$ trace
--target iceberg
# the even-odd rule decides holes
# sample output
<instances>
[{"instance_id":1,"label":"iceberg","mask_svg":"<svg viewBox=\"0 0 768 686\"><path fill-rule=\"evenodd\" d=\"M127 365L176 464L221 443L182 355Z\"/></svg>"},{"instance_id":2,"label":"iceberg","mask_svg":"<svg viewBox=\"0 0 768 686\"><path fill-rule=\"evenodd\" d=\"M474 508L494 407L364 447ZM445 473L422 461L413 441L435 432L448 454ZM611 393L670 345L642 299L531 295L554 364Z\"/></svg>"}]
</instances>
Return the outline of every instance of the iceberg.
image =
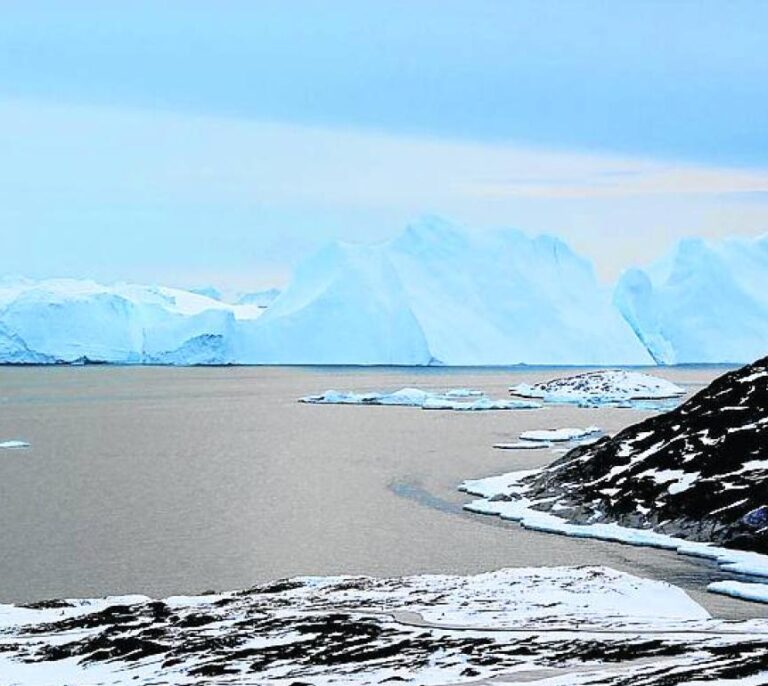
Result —
<instances>
[{"instance_id":1,"label":"iceberg","mask_svg":"<svg viewBox=\"0 0 768 686\"><path fill-rule=\"evenodd\" d=\"M239 322L257 318L263 310L251 305L229 305L203 295L177 289L129 284L108 285L70 279L58 279L37 282L26 280L0 282L0 360L5 363L34 364L54 363L185 364L221 364L232 362L230 344L233 330Z\"/></svg>"},{"instance_id":2,"label":"iceberg","mask_svg":"<svg viewBox=\"0 0 768 686\"><path fill-rule=\"evenodd\" d=\"M732 238L714 244L698 239L688 239L680 242L671 254L643 269L635 268L624 273L615 288L614 303L657 362L663 364L714 363L744 363L765 355L768 333L768 235L756 239Z\"/></svg>"},{"instance_id":3,"label":"iceberg","mask_svg":"<svg viewBox=\"0 0 768 686\"><path fill-rule=\"evenodd\" d=\"M31 447L29 443L24 441L18 440L9 440L0 442L0 449L20 449L27 448Z\"/></svg>"},{"instance_id":4,"label":"iceberg","mask_svg":"<svg viewBox=\"0 0 768 686\"><path fill-rule=\"evenodd\" d=\"M684 241L672 256L649 268L628 270L613 290L598 283L590 263L552 235L529 236L516 230L468 232L434 216L413 223L395 239L367 246L335 241L299 264L286 288L243 294L227 303L216 289L207 286L192 290L133 284L107 285L76 279L0 279L0 363L234 364L425 365L480 366L525 364L529 365L634 366L696 362L739 362L759 356L768 337L768 237L754 241L733 240L712 246L701 241ZM634 407L652 401L627 399L620 394L610 402ZM583 403L606 403L599 393L592 393ZM639 378L613 379L631 387Z\"/></svg>"},{"instance_id":5,"label":"iceberg","mask_svg":"<svg viewBox=\"0 0 768 686\"><path fill-rule=\"evenodd\" d=\"M475 411L535 409L542 407L537 403L507 399L495 400L487 397L480 391L464 389L455 389L442 392L432 392L414 388L404 388L397 391L386 393L375 392L363 393L329 390L321 394L302 397L298 402L315 404L404 406L419 407L423 409L437 410Z\"/></svg>"},{"instance_id":6,"label":"iceberg","mask_svg":"<svg viewBox=\"0 0 768 686\"><path fill-rule=\"evenodd\" d=\"M608 405L633 406L639 401L665 400L679 397L685 394L685 389L665 379L636 371L610 369L589 372L555 379L535 384L518 384L510 388L510 393L515 396L540 399L548 403L571 403L583 406L603 406Z\"/></svg>"},{"instance_id":7,"label":"iceberg","mask_svg":"<svg viewBox=\"0 0 768 686\"><path fill-rule=\"evenodd\" d=\"M547 443L572 441L593 436L602 432L601 428L594 426L586 428L564 428L541 430L533 430L525 431L520 434L520 438L524 441L543 442Z\"/></svg>"}]
</instances>

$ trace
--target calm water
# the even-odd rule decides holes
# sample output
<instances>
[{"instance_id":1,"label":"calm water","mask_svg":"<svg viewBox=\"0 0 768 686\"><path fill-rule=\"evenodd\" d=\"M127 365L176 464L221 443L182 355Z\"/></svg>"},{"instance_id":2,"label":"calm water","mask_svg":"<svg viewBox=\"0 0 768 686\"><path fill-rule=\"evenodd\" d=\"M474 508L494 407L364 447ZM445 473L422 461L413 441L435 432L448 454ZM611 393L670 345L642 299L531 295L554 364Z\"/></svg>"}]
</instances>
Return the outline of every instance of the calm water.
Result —
<instances>
[{"instance_id":1,"label":"calm water","mask_svg":"<svg viewBox=\"0 0 768 686\"><path fill-rule=\"evenodd\" d=\"M700 593L701 584L717 572L708 565L663 552L536 533L492 519L462 513L456 484L463 479L533 466L554 459L548 451L510 452L492 450L491 445L527 429L597 424L612 432L646 415L632 410L584 410L573 408L471 414L421 411L411 408L312 406L296 403L297 396L329 389L394 389L407 385L438 389L468 385L502 398L511 383L557 376L555 370L452 370L252 368L202 368L194 369L90 367L82 368L0 368L0 440L20 438L33 443L29 451L0 451L0 602L138 592L156 595L245 587L264 580L300 574L358 573L392 575L428 572L472 573L506 566L596 564L681 583L714 612L727 616L762 613L765 608ZM695 390L722 371L704 368L664 370L662 374Z\"/></svg>"}]
</instances>

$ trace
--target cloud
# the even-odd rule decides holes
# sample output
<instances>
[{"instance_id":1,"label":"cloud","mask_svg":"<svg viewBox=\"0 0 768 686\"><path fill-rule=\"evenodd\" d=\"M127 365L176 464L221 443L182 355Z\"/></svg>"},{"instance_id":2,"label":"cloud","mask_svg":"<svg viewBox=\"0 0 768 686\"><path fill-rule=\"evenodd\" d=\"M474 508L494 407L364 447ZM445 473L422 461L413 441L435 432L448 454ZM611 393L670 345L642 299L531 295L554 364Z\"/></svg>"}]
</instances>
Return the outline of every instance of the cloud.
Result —
<instances>
[{"instance_id":1,"label":"cloud","mask_svg":"<svg viewBox=\"0 0 768 686\"><path fill-rule=\"evenodd\" d=\"M414 216L427 212L442 214L476 229L512 225L529 231L556 233L596 261L600 273L610 279L627 265L657 256L679 237L693 233L711 237L735 232L753 234L768 231L768 170L695 165L596 152L539 149L521 145L481 143L163 111L0 100L0 231L5 239L0 269L18 271L18 263L35 261L38 274L53 272L66 263L72 273L90 264L102 265L100 275L120 265L120 278L130 278L133 264L160 274L206 269L214 272L289 269L305 254L327 239L377 240L394 235Z\"/></svg>"}]
</instances>

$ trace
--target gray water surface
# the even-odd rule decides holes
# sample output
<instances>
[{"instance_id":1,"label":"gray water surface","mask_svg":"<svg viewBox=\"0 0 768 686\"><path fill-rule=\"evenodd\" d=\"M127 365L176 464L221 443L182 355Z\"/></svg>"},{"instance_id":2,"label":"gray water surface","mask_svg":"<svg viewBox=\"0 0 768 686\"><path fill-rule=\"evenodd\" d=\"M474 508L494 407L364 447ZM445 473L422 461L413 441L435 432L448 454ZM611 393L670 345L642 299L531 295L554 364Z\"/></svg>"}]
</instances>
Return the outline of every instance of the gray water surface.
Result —
<instances>
[{"instance_id":1,"label":"gray water surface","mask_svg":"<svg viewBox=\"0 0 768 686\"><path fill-rule=\"evenodd\" d=\"M495 451L491 444L514 439L521 430L595 424L613 432L648 415L634 410L561 407L530 411L458 413L382 407L315 406L296 403L298 396L330 389L383 390L412 386L435 389L470 386L504 398L509 384L558 376L557 369L486 370L412 369L62 367L58 368L0 368L0 440L25 439L32 449L0 453L0 602L143 592L152 596L246 587L269 579L297 575L356 574L474 573L509 566L597 564L682 584L712 611L723 616L766 615L764 607L701 593L702 584L719 575L712 565L666 552L530 532L512 524L462 512L467 496L455 490L460 480L535 466L555 458L549 451ZM661 374L696 390L723 371L709 368L662 369Z\"/></svg>"}]
</instances>

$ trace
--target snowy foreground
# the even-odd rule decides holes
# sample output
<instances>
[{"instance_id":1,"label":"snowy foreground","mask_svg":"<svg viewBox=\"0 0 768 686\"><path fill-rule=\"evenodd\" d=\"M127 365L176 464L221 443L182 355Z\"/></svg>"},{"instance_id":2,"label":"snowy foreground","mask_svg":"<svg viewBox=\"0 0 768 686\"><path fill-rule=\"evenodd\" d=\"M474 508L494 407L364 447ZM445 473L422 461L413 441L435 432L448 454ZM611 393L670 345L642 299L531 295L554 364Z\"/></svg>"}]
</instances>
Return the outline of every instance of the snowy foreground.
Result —
<instances>
[{"instance_id":1,"label":"snowy foreground","mask_svg":"<svg viewBox=\"0 0 768 686\"><path fill-rule=\"evenodd\" d=\"M239 592L191 597L172 597L157 602L137 595L86 601L55 601L27 606L0 606L0 685L41 686L116 684L156 685L227 684L374 684L402 682L414 684L473 683L482 678L496 678L495 683L598 684L620 686L672 686L700 680L715 684L758 684L768 676L768 621L725 622L711 619L703 608L674 586L598 567L508 569L476 576L421 576L378 580L365 577L297 578Z\"/></svg>"},{"instance_id":2,"label":"snowy foreground","mask_svg":"<svg viewBox=\"0 0 768 686\"><path fill-rule=\"evenodd\" d=\"M443 392L432 392L414 388L405 388L388 393L371 392L367 393L345 392L329 390L321 394L302 397L299 402L314 404L409 406L432 410L444 410L469 411L539 409L542 405L534 402L508 399L491 399L479 391L467 389L454 389Z\"/></svg>"},{"instance_id":3,"label":"snowy foreground","mask_svg":"<svg viewBox=\"0 0 768 686\"><path fill-rule=\"evenodd\" d=\"M252 294L227 304L214 289L185 290L128 284L104 285L82 280L0 280L0 363L223 364L498 365L651 365L655 363L744 362L761 354L768 335L768 238L714 245L686 241L671 257L647 271L630 270L613 293L597 281L591 265L561 241L549 236L531 237L517 231L470 234L434 217L411 224L399 237L378 245L331 244L302 262L285 290ZM722 321L728 321L728 336L722 336Z\"/></svg>"}]
</instances>

